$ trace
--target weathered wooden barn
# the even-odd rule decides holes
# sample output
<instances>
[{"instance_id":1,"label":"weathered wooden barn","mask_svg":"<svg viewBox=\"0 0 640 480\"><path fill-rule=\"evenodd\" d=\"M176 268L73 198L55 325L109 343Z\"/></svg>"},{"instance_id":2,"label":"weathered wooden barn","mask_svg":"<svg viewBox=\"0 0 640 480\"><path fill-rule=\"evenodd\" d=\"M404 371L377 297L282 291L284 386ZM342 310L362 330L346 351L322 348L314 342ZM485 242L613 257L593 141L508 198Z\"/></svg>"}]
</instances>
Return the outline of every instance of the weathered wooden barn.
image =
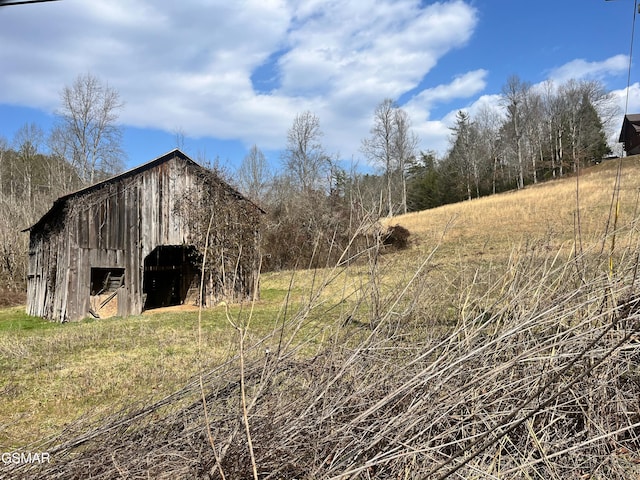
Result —
<instances>
[{"instance_id":1,"label":"weathered wooden barn","mask_svg":"<svg viewBox=\"0 0 640 480\"><path fill-rule=\"evenodd\" d=\"M27 288L27 314L60 321L73 321L92 315L96 317L137 314L147 309L198 301L201 279L205 287L205 304L225 300L251 299L258 294L259 246L259 224L263 211L209 170L200 166L177 149L155 160L99 183L59 198L42 218L27 230L30 236Z\"/></svg>"}]
</instances>

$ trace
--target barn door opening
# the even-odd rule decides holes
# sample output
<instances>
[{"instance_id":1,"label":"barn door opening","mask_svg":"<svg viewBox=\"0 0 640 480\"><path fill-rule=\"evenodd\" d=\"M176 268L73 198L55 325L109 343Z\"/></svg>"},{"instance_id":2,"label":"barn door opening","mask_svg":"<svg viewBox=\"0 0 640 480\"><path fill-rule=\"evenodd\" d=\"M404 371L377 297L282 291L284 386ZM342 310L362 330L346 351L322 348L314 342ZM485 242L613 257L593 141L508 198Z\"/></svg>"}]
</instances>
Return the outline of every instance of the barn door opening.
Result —
<instances>
[{"instance_id":1,"label":"barn door opening","mask_svg":"<svg viewBox=\"0 0 640 480\"><path fill-rule=\"evenodd\" d=\"M114 316L118 314L118 294L124 285L125 279L125 269L113 267L91 267L90 292L90 308L89 313L96 318L106 318Z\"/></svg>"},{"instance_id":2,"label":"barn door opening","mask_svg":"<svg viewBox=\"0 0 640 480\"><path fill-rule=\"evenodd\" d=\"M163 245L155 248L144 260L143 293L145 297L144 310L184 304L198 272L198 268L194 265L196 258L196 251L194 246L172 245Z\"/></svg>"}]
</instances>

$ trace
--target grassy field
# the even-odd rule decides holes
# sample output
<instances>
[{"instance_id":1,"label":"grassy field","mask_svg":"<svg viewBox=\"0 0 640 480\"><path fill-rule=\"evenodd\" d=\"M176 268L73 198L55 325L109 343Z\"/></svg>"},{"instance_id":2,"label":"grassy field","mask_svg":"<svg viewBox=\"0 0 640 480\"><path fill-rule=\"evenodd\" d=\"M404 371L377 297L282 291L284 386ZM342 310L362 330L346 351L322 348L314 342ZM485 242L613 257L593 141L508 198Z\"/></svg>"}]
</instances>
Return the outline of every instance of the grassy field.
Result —
<instances>
[{"instance_id":1,"label":"grassy field","mask_svg":"<svg viewBox=\"0 0 640 480\"><path fill-rule=\"evenodd\" d=\"M555 250L562 246L573 248L574 243L582 242L584 248L600 247L608 224L613 221L610 217L618 167L618 161L609 161L583 171L580 175L530 186L521 191L502 194L395 217L387 222L401 224L412 232L412 239L419 245L423 243L428 246L440 240L445 232L444 245L449 252L466 257L488 256L503 260L513 247L519 247L525 244ZM636 221L640 186L640 158L632 157L624 160L619 186L620 207L619 212L619 226L628 227Z\"/></svg>"},{"instance_id":2,"label":"grassy field","mask_svg":"<svg viewBox=\"0 0 640 480\"><path fill-rule=\"evenodd\" d=\"M90 421L117 409L157 400L175 391L193 379L199 371L208 370L234 356L238 348L238 332L228 319L244 324L248 321L251 304L214 307L203 311L200 321L197 307L174 307L149 311L140 316L59 324L26 315L23 307L0 309L0 419L0 452L10 451L58 434L66 424L80 418ZM251 313L247 342L253 344L282 328L282 322L311 301L318 305L326 303L328 290L323 288L321 297L314 300L314 295L321 287L322 280L307 273L279 272L264 275L261 297ZM317 308L301 328L299 336L305 338L307 351L312 352L316 333L332 325L330 320L344 311L331 307Z\"/></svg>"},{"instance_id":3,"label":"grassy field","mask_svg":"<svg viewBox=\"0 0 640 480\"><path fill-rule=\"evenodd\" d=\"M86 414L101 415L116 407L146 399L159 398L182 386L198 371L197 312L168 311L123 319L118 318L67 324L53 324L26 317L21 307L3 311L0 320L0 364L3 374L0 386L3 427L0 433L0 450L7 451L57 433L65 423ZM206 311L203 318L202 348L208 353L202 365L206 367L224 360L233 348L233 333L224 316L223 310ZM256 334L261 335L272 326L266 318L254 323Z\"/></svg>"},{"instance_id":4,"label":"grassy field","mask_svg":"<svg viewBox=\"0 0 640 480\"><path fill-rule=\"evenodd\" d=\"M382 478L570 478L632 478L640 473L640 376L636 271L640 237L637 230L640 157L625 158L617 184L618 161L605 162L571 177L504 194L383 220L384 224L405 226L411 233L409 249L395 251L372 246L353 264L311 271L264 273L261 300L254 306L220 306L202 313L187 309L168 309L130 318L55 324L25 316L22 308L0 309L0 452L23 448L47 448L64 458L46 474L47 478L82 478L90 464L95 478L209 478ZM19 478L22 469L4 470L8 478ZM97 459L105 449L121 457ZM161 460L149 454L165 450ZM239 332L245 332L240 351ZM198 372L209 372L198 382Z\"/></svg>"}]
</instances>

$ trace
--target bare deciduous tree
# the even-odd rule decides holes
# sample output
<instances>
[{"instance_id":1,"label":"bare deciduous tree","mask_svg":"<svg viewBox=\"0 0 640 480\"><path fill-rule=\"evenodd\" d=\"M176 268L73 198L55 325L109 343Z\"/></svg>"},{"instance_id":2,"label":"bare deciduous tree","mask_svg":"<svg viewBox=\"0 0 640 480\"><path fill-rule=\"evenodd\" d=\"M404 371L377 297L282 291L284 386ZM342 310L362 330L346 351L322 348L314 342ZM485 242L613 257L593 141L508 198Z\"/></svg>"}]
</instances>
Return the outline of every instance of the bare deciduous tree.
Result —
<instances>
[{"instance_id":1,"label":"bare deciduous tree","mask_svg":"<svg viewBox=\"0 0 640 480\"><path fill-rule=\"evenodd\" d=\"M384 99L376 108L374 115L374 124L370 131L370 136L362 141L362 150L369 159L383 167L387 193L388 216L391 217L393 213L392 190L392 174L394 167L394 142L395 120L395 111L397 107L394 101L390 99Z\"/></svg>"},{"instance_id":2,"label":"bare deciduous tree","mask_svg":"<svg viewBox=\"0 0 640 480\"><path fill-rule=\"evenodd\" d=\"M67 159L75 167L84 182L92 183L101 177L118 172L123 166L123 152L121 148L122 130L117 123L119 110L124 106L117 91L102 82L96 77L88 73L77 77L72 86L65 86L61 93L61 107L58 113L59 120L52 133L52 145L55 154Z\"/></svg>"},{"instance_id":3,"label":"bare deciduous tree","mask_svg":"<svg viewBox=\"0 0 640 480\"><path fill-rule=\"evenodd\" d=\"M480 108L475 117L475 121L480 144L479 147L482 157L481 161L486 171L491 171L491 193L495 194L497 190L497 182L499 173L499 169L502 164L500 157L501 142L500 131L503 119L501 115L495 110L486 106Z\"/></svg>"},{"instance_id":4,"label":"bare deciduous tree","mask_svg":"<svg viewBox=\"0 0 640 480\"><path fill-rule=\"evenodd\" d=\"M177 148L183 151L185 150L185 132L180 126L173 131L175 143L176 148Z\"/></svg>"},{"instance_id":5,"label":"bare deciduous tree","mask_svg":"<svg viewBox=\"0 0 640 480\"><path fill-rule=\"evenodd\" d=\"M26 123L15 133L14 142L17 153L17 157L18 161L16 167L19 169L24 197L25 202L30 206L33 200L34 165L36 162L36 156L40 153L44 138L44 134L41 128L33 123Z\"/></svg>"},{"instance_id":6,"label":"bare deciduous tree","mask_svg":"<svg viewBox=\"0 0 640 480\"><path fill-rule=\"evenodd\" d=\"M8 154L8 143L5 137L0 136L0 198L4 197L4 176L5 164L9 158Z\"/></svg>"},{"instance_id":7,"label":"bare deciduous tree","mask_svg":"<svg viewBox=\"0 0 640 480\"><path fill-rule=\"evenodd\" d=\"M329 158L326 154L320 142L322 135L319 118L308 110L296 116L293 123L287 134L287 145L283 157L285 167L293 182L301 191L306 192L319 188L329 166Z\"/></svg>"},{"instance_id":8,"label":"bare deciduous tree","mask_svg":"<svg viewBox=\"0 0 640 480\"><path fill-rule=\"evenodd\" d=\"M518 164L518 180L517 185L519 190L524 187L524 168L523 141L524 107L525 99L531 87L528 83L521 81L519 77L514 75L509 78L506 84L503 88L504 103L507 111L507 121L510 126L514 141Z\"/></svg>"},{"instance_id":9,"label":"bare deciduous tree","mask_svg":"<svg viewBox=\"0 0 640 480\"><path fill-rule=\"evenodd\" d=\"M370 137L363 139L362 144L362 152L373 162L383 167L386 189L388 216L392 216L394 212L393 205L393 190L394 176L400 175L401 191L401 204L403 212L406 213L406 174L405 169L407 161L414 156L418 141L417 136L411 131L409 116L391 99L384 99L376 108L374 115L374 124L370 131Z\"/></svg>"},{"instance_id":10,"label":"bare deciduous tree","mask_svg":"<svg viewBox=\"0 0 640 480\"><path fill-rule=\"evenodd\" d=\"M394 118L395 134L393 140L395 157L397 161L399 173L401 177L401 207L403 213L407 213L407 196L406 173L406 168L409 161L415 157L418 143L418 137L411 129L411 123L409 115L402 109L396 107Z\"/></svg>"},{"instance_id":11,"label":"bare deciduous tree","mask_svg":"<svg viewBox=\"0 0 640 480\"><path fill-rule=\"evenodd\" d=\"M254 201L260 203L264 200L265 194L271 175L267 161L262 151L254 144L247 155L244 158L238 170L238 181L242 192Z\"/></svg>"}]
</instances>

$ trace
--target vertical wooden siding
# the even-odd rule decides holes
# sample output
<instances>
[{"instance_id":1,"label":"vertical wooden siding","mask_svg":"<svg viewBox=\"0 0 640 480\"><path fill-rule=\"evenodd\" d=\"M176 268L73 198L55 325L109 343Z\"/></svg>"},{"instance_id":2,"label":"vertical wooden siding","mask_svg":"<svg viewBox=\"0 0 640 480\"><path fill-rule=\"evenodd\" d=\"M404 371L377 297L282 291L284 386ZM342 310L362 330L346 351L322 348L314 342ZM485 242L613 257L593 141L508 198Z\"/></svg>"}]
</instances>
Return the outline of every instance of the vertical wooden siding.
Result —
<instances>
[{"instance_id":1,"label":"vertical wooden siding","mask_svg":"<svg viewBox=\"0 0 640 480\"><path fill-rule=\"evenodd\" d=\"M63 207L59 206L45 222L30 231L30 256L28 278L28 297L27 312L32 315L63 321L81 319L89 314L91 268L123 268L125 272L124 289L118 294L118 315L139 314L144 308L143 283L144 260L158 245L185 245L190 243L187 222L177 212L176 204L184 193L203 187L196 172L199 167L177 156L136 174L102 184L86 192L68 197Z\"/></svg>"}]
</instances>

